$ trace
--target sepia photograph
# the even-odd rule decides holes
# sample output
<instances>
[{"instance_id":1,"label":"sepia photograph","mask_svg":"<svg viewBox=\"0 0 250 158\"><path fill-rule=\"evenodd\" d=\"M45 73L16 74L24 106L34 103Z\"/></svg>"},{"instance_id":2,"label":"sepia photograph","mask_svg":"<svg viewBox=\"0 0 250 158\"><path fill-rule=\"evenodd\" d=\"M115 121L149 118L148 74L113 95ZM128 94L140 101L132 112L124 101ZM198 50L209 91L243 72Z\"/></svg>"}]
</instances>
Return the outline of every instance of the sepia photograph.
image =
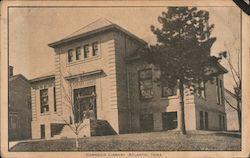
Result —
<instances>
[{"instance_id":1,"label":"sepia photograph","mask_svg":"<svg viewBox=\"0 0 250 158\"><path fill-rule=\"evenodd\" d=\"M177 151L228 151L241 152L243 147L242 142L243 121L242 106L242 62L243 58L242 43L242 17L244 13L238 6L184 5L178 6L160 5L146 6L140 5L130 6L79 6L31 6L9 6L7 15L8 53L7 57L8 77L7 127L8 153L34 152L88 152L86 156L93 157L135 156L162 157L161 152ZM129 152L126 156L116 151ZM159 153L146 153L151 151L158 151Z\"/></svg>"}]
</instances>

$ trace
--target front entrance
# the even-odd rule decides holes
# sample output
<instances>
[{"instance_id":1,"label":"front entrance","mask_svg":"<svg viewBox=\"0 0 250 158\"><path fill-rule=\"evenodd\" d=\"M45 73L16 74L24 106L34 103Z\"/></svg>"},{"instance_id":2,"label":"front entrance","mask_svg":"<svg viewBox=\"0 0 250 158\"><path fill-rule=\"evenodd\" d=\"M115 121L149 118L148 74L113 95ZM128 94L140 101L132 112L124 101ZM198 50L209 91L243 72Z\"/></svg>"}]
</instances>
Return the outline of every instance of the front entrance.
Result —
<instances>
[{"instance_id":1,"label":"front entrance","mask_svg":"<svg viewBox=\"0 0 250 158\"><path fill-rule=\"evenodd\" d=\"M45 125L43 123L41 126L40 124L41 137L41 139L44 139L45 137Z\"/></svg>"},{"instance_id":2,"label":"front entrance","mask_svg":"<svg viewBox=\"0 0 250 158\"><path fill-rule=\"evenodd\" d=\"M178 125L177 116L177 112L166 112L162 113L162 120L163 126L163 130L171 130L176 129Z\"/></svg>"},{"instance_id":3,"label":"front entrance","mask_svg":"<svg viewBox=\"0 0 250 158\"><path fill-rule=\"evenodd\" d=\"M74 89L74 108L75 122L78 123L82 121L86 118L94 120L96 120L97 116L96 101L96 95L95 86L91 86L91 87L82 88L78 89Z\"/></svg>"},{"instance_id":4,"label":"front entrance","mask_svg":"<svg viewBox=\"0 0 250 158\"><path fill-rule=\"evenodd\" d=\"M149 132L153 131L154 126L153 121L153 114L141 114L140 117L140 126L141 132Z\"/></svg>"}]
</instances>

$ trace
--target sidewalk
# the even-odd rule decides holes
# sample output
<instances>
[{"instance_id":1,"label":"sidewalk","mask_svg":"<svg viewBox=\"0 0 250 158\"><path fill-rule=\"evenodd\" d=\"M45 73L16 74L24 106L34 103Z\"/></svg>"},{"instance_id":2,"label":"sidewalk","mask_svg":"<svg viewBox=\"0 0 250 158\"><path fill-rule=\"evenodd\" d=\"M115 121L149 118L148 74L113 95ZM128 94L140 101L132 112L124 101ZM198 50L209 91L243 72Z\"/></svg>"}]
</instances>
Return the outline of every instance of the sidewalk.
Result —
<instances>
[{"instance_id":1,"label":"sidewalk","mask_svg":"<svg viewBox=\"0 0 250 158\"><path fill-rule=\"evenodd\" d=\"M194 131L188 131L188 133L192 134L207 135L212 135L229 136L239 138L241 137L241 132L225 131L209 131L198 130Z\"/></svg>"}]
</instances>

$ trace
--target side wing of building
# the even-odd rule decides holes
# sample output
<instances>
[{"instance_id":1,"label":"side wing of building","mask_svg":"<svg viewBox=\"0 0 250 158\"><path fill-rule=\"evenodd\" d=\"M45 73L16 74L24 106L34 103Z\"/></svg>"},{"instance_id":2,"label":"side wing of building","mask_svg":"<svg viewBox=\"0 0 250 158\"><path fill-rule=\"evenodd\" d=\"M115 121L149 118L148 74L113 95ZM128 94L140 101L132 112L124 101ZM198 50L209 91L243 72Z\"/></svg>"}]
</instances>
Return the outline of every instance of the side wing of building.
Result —
<instances>
[{"instance_id":1,"label":"side wing of building","mask_svg":"<svg viewBox=\"0 0 250 158\"><path fill-rule=\"evenodd\" d=\"M181 125L180 118L180 106L179 92L178 88L171 88L163 86L156 82L159 79L160 71L155 67L146 63L139 59L133 60L127 63L128 67L127 71L128 89L128 101L131 114L130 120L131 131L135 132L152 131L170 130L174 129L179 130ZM224 98L224 93L223 72L221 72L212 80L205 83L203 82L199 85L195 85L201 89L199 90L193 91L189 89L185 89L185 124L187 130L226 130L226 118ZM218 71L215 66L212 71Z\"/></svg>"}]
</instances>

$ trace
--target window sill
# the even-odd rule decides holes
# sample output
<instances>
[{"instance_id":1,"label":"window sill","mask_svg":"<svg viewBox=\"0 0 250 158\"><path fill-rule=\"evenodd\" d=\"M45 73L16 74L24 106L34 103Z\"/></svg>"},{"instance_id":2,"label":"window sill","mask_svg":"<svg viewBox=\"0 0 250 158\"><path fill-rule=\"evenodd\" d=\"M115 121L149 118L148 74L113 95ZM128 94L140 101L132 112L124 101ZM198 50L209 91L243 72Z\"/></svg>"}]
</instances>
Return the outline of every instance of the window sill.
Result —
<instances>
[{"instance_id":1,"label":"window sill","mask_svg":"<svg viewBox=\"0 0 250 158\"><path fill-rule=\"evenodd\" d=\"M43 112L45 113L40 113L41 117L42 116L50 115L50 112Z\"/></svg>"},{"instance_id":2,"label":"window sill","mask_svg":"<svg viewBox=\"0 0 250 158\"><path fill-rule=\"evenodd\" d=\"M83 63L84 63L96 60L101 58L101 56L99 55L95 56L89 57L88 58L79 60L75 60L71 62L68 62L67 60L67 66L71 66L76 65Z\"/></svg>"}]
</instances>

